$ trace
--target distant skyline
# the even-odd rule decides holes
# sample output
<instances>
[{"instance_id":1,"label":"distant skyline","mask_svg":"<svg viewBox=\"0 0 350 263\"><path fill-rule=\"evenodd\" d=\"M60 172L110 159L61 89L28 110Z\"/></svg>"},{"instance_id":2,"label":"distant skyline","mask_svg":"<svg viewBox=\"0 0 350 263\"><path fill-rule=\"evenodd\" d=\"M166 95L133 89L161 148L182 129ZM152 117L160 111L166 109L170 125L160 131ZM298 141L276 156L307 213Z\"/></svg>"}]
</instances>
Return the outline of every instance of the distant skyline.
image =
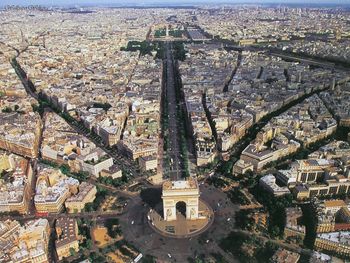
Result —
<instances>
[{"instance_id":1,"label":"distant skyline","mask_svg":"<svg viewBox=\"0 0 350 263\"><path fill-rule=\"evenodd\" d=\"M309 1L297 0L255 0L221 0L217 1L209 0L126 0L60 0L1 0L0 6L13 5L21 5L26 6L30 5L61 6L75 6L73 5L84 6L88 5L91 6L98 6L105 5L112 6L126 6L135 5L139 6L162 5L185 5L210 4L242 4L246 3L253 4L282 4L289 5L293 4L312 5L350 5L350 0L313 0Z\"/></svg>"}]
</instances>

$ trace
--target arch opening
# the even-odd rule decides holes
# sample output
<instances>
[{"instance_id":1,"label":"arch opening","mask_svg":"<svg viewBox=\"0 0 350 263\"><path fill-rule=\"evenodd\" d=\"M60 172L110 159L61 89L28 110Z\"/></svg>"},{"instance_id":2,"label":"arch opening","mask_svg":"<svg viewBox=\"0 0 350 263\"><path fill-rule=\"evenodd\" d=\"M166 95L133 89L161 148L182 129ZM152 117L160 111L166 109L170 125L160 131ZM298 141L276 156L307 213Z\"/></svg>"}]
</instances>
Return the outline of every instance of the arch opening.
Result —
<instances>
[{"instance_id":1,"label":"arch opening","mask_svg":"<svg viewBox=\"0 0 350 263\"><path fill-rule=\"evenodd\" d=\"M182 201L180 201L176 203L176 209L177 213L179 213L185 217L186 219L186 203Z\"/></svg>"}]
</instances>

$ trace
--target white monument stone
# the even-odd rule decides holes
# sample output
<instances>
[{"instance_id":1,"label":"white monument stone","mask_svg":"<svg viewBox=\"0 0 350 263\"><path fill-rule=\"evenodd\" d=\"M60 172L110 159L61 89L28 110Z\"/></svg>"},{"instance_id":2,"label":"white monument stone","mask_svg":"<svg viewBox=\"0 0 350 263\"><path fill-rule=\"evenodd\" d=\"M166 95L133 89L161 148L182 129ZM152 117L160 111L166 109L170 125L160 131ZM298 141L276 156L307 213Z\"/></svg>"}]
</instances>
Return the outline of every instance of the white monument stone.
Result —
<instances>
[{"instance_id":1,"label":"white monument stone","mask_svg":"<svg viewBox=\"0 0 350 263\"><path fill-rule=\"evenodd\" d=\"M197 180L193 178L189 178L188 180L174 181L167 181L163 183L162 197L163 201L163 208L164 220L169 221L176 220L176 205L180 202L184 202L186 205L186 220L194 220L198 219L199 194L199 189Z\"/></svg>"}]
</instances>

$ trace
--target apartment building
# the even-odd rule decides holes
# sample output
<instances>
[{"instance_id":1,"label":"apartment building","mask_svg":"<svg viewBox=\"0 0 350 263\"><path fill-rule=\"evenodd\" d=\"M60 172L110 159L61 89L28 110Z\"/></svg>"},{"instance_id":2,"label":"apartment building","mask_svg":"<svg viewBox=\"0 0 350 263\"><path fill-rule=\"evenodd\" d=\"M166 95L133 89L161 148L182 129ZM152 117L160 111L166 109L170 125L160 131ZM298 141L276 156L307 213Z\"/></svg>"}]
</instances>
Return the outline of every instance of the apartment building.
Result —
<instances>
[{"instance_id":1,"label":"apartment building","mask_svg":"<svg viewBox=\"0 0 350 263\"><path fill-rule=\"evenodd\" d=\"M92 203L94 200L96 196L97 190L95 185L90 184L86 182L82 182L79 186L79 190L77 194L73 195L66 200L65 205L66 208L68 213L78 213L82 211L87 203Z\"/></svg>"},{"instance_id":2,"label":"apartment building","mask_svg":"<svg viewBox=\"0 0 350 263\"><path fill-rule=\"evenodd\" d=\"M55 223L55 227L57 238L55 241L56 252L59 260L61 260L66 257L72 256L71 253L72 250L76 252L80 251L79 250L79 245L78 226L76 220L77 219L71 218L58 218Z\"/></svg>"}]
</instances>

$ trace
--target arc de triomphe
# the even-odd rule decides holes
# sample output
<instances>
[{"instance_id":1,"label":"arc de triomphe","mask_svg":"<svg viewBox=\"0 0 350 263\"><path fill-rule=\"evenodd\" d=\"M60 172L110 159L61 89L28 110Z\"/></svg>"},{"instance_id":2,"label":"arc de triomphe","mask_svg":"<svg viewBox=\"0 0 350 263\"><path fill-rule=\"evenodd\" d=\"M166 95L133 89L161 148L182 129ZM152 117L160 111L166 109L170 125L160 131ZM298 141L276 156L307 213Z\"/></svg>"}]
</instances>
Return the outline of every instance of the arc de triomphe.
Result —
<instances>
[{"instance_id":1,"label":"arc de triomphe","mask_svg":"<svg viewBox=\"0 0 350 263\"><path fill-rule=\"evenodd\" d=\"M163 203L163 213L165 221L171 221L177 219L176 212L176 205L180 202L184 202L186 205L186 220L194 220L198 219L199 195L199 189L197 180L193 178L190 178L186 180L176 181L167 181L163 183L162 195Z\"/></svg>"}]
</instances>

